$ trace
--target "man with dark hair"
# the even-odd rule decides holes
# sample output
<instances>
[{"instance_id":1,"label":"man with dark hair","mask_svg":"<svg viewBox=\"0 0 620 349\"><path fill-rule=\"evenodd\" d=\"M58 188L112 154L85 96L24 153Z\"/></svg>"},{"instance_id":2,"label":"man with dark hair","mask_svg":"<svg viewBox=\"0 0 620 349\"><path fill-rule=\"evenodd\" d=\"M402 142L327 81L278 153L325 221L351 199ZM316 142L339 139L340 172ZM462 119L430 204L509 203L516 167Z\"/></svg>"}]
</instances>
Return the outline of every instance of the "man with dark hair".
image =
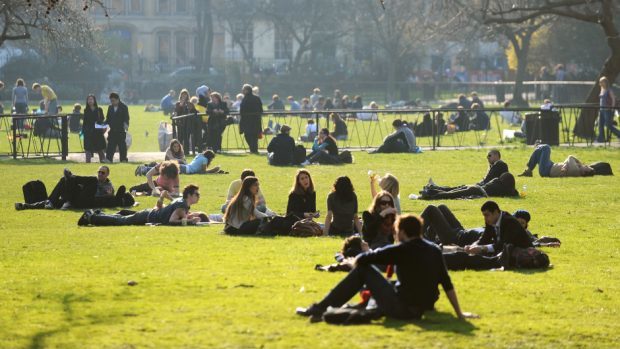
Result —
<instances>
[{"instance_id":1,"label":"man with dark hair","mask_svg":"<svg viewBox=\"0 0 620 349\"><path fill-rule=\"evenodd\" d=\"M483 185L475 185L463 186L452 188L446 188L430 185L424 187L419 198L426 200L451 199L481 197L514 197L519 195L519 194L515 187L515 180L513 175L509 173L504 173L498 178L496 178Z\"/></svg>"},{"instance_id":2,"label":"man with dark hair","mask_svg":"<svg viewBox=\"0 0 620 349\"><path fill-rule=\"evenodd\" d=\"M268 161L270 165L282 165L284 166L293 164L293 158L295 150L295 141L290 135L291 128L287 125L283 125L280 130L280 133L270 141L267 149L268 153Z\"/></svg>"},{"instance_id":3,"label":"man with dark hair","mask_svg":"<svg viewBox=\"0 0 620 349\"><path fill-rule=\"evenodd\" d=\"M394 132L387 136L385 138L382 145L378 148L370 153L393 153L416 152L417 150L415 136L412 130L400 119L395 119L392 124Z\"/></svg>"},{"instance_id":4,"label":"man with dark hair","mask_svg":"<svg viewBox=\"0 0 620 349\"><path fill-rule=\"evenodd\" d=\"M487 158L489 165L489 169L485 177L477 184L482 185L486 184L492 180L500 177L504 173L509 172L508 166L501 158L501 152L497 149L491 149L487 154Z\"/></svg>"},{"instance_id":5,"label":"man with dark hair","mask_svg":"<svg viewBox=\"0 0 620 349\"><path fill-rule=\"evenodd\" d=\"M125 104L121 102L118 93L112 92L109 96L111 104L108 108L105 123L109 125L110 128L108 132L108 144L106 153L106 157L111 163L118 146L120 159L121 162L128 162L127 155L126 135L129 125L129 115L128 108Z\"/></svg>"},{"instance_id":6,"label":"man with dark hair","mask_svg":"<svg viewBox=\"0 0 620 349\"><path fill-rule=\"evenodd\" d=\"M425 311L432 310L439 296L438 285L441 284L457 315L461 319L476 316L461 311L455 291L443 261L440 249L435 245L422 238L422 227L423 223L420 218L414 215L400 216L396 223L395 240L400 243L360 254L352 262L355 268L326 295L319 303L312 304L309 308L297 308L297 314L311 317L311 321L320 321L328 307L341 307L365 285L375 300L380 314L399 319L419 319ZM386 265L391 264L395 265L398 280L395 286L383 277L380 271L374 265Z\"/></svg>"},{"instance_id":7,"label":"man with dark hair","mask_svg":"<svg viewBox=\"0 0 620 349\"><path fill-rule=\"evenodd\" d=\"M108 215L104 214L99 211L88 210L82 215L78 221L79 226L93 225L96 226L114 226L137 225L143 225L149 223L166 225L185 224L195 224L201 221L200 214L189 212L191 205L196 204L200 198L199 187L195 185L191 184L184 188L182 197L173 201L167 206L163 206L163 200L167 195L167 191L162 191L156 208L142 210L126 216L118 215L120 214Z\"/></svg>"},{"instance_id":8,"label":"man with dark hair","mask_svg":"<svg viewBox=\"0 0 620 349\"><path fill-rule=\"evenodd\" d=\"M253 94L252 86L248 84L245 84L242 89L244 97L241 103L239 112L240 114L240 119L239 126L240 134L243 134L249 147L251 153L258 154L258 137L262 130L262 118L263 108L261 99Z\"/></svg>"}]
</instances>

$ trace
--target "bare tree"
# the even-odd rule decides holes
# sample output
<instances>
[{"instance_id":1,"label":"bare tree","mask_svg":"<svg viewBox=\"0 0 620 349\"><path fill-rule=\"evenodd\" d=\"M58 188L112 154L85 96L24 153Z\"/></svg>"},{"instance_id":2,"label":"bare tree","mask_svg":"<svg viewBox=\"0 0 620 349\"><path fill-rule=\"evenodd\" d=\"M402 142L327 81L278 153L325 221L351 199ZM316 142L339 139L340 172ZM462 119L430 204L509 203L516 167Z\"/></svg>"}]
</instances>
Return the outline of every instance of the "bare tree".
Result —
<instances>
[{"instance_id":1,"label":"bare tree","mask_svg":"<svg viewBox=\"0 0 620 349\"><path fill-rule=\"evenodd\" d=\"M0 47L9 41L15 41L32 39L36 35L40 35L46 42L56 48L60 48L77 43L81 45L88 45L94 41L91 21L87 19L86 11L92 7L100 7L107 12L101 0L85 0L81 8L67 1L39 0L3 0L0 4Z\"/></svg>"},{"instance_id":2,"label":"bare tree","mask_svg":"<svg viewBox=\"0 0 620 349\"><path fill-rule=\"evenodd\" d=\"M196 1L197 37L197 45L196 49L197 55L197 59L196 66L198 71L204 71L209 69L211 65L212 50L214 37L213 8L211 0L203 0L199 1Z\"/></svg>"},{"instance_id":3,"label":"bare tree","mask_svg":"<svg viewBox=\"0 0 620 349\"><path fill-rule=\"evenodd\" d=\"M234 46L239 47L242 53L244 61L251 67L254 63L253 47L255 35L254 30L254 25L260 11L261 2L252 0L230 0L215 2L212 6L213 12L218 18L223 26L225 31L229 34Z\"/></svg>"}]
</instances>

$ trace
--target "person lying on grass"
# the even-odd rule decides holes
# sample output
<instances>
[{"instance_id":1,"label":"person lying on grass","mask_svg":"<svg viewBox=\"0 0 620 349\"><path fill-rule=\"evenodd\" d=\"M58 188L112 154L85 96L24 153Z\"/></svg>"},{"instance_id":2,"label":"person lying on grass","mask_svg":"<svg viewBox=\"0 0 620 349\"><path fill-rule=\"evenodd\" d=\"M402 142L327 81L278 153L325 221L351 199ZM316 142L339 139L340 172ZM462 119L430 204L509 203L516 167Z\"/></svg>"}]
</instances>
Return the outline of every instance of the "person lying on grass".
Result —
<instances>
[{"instance_id":1,"label":"person lying on grass","mask_svg":"<svg viewBox=\"0 0 620 349\"><path fill-rule=\"evenodd\" d=\"M555 163L551 161L551 147L546 144L538 144L531 155L526 168L519 176L522 177L532 177L534 168L538 165L539 175L542 177L578 177L595 176L595 170L591 167L584 164L573 155L569 155L565 161L560 163Z\"/></svg>"},{"instance_id":2,"label":"person lying on grass","mask_svg":"<svg viewBox=\"0 0 620 349\"><path fill-rule=\"evenodd\" d=\"M152 168L146 175L147 179L147 183L141 184L130 188L130 192L141 192L147 195L160 196L161 191L165 190L169 193L170 198L179 195L180 180L179 175L179 164L173 161L165 161L160 164ZM154 175L159 175L154 181L153 178Z\"/></svg>"},{"instance_id":3,"label":"person lying on grass","mask_svg":"<svg viewBox=\"0 0 620 349\"><path fill-rule=\"evenodd\" d=\"M222 170L217 166L209 170L208 167L212 162L216 154L211 150L207 150L202 153L198 154L189 164L178 162L179 170L180 174L224 174L228 172ZM136 168L135 173L136 176L144 174L148 175L149 173L158 174L150 172L155 168L159 166L156 163L154 167L147 165L140 165ZM177 162L174 158L172 161Z\"/></svg>"},{"instance_id":4,"label":"person lying on grass","mask_svg":"<svg viewBox=\"0 0 620 349\"><path fill-rule=\"evenodd\" d=\"M397 244L364 253L356 257L353 263L354 269L341 281L319 302L313 304L307 308L298 308L296 311L298 315L310 317L312 322L321 320L328 307L341 307L361 290L365 286L371 293L377 304L377 311L382 315L398 319L419 319L427 311L433 310L435 304L439 297L438 285L441 284L457 316L461 319L478 317L474 314L461 311L455 290L442 258L441 250L435 245L422 238L423 221L415 215L406 215L399 217L396 223L395 236ZM397 279L395 286L389 282L373 264L395 264Z\"/></svg>"},{"instance_id":5,"label":"person lying on grass","mask_svg":"<svg viewBox=\"0 0 620 349\"><path fill-rule=\"evenodd\" d=\"M195 224L201 221L200 214L190 212L191 205L198 203L200 196L199 187L195 185L191 184L184 188L181 198L176 199L166 206L163 205L163 199L166 193L162 192L156 207L152 209L146 209L127 216L123 216L118 214L110 215L103 214L99 211L88 210L82 215L78 221L78 226L85 226L89 225L100 226L116 226L139 225L144 225L148 223L165 225L188 224Z\"/></svg>"},{"instance_id":6,"label":"person lying on grass","mask_svg":"<svg viewBox=\"0 0 620 349\"><path fill-rule=\"evenodd\" d=\"M463 199L483 197L517 197L519 194L515 187L515 177L511 174L507 172L485 184L481 185L477 184L452 188L447 188L439 187L431 183L427 184L420 192L421 196L409 196L415 200L417 198L424 200L453 199Z\"/></svg>"}]
</instances>

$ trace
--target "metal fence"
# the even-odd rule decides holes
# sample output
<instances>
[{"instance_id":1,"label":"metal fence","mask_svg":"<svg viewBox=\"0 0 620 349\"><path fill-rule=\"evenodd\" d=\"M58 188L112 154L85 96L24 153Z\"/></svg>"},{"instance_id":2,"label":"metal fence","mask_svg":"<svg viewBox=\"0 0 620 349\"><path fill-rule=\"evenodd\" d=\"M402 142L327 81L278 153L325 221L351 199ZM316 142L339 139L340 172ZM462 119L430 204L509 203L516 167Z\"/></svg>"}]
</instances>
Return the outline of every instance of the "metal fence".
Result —
<instances>
[{"instance_id":1,"label":"metal fence","mask_svg":"<svg viewBox=\"0 0 620 349\"><path fill-rule=\"evenodd\" d=\"M9 146L9 154L13 159L22 158L60 157L64 161L69 153L68 130L68 114L49 116L45 115L25 114L14 114L12 115L0 115L0 125L6 136Z\"/></svg>"}]
</instances>

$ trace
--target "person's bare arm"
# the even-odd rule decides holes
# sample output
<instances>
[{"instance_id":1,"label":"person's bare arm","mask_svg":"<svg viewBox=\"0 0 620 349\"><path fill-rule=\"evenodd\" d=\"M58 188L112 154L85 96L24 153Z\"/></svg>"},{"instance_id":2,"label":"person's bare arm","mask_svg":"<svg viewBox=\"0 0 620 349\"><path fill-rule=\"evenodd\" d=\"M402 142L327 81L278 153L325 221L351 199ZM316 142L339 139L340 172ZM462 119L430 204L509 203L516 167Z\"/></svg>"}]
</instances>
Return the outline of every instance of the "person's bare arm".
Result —
<instances>
[{"instance_id":1,"label":"person's bare arm","mask_svg":"<svg viewBox=\"0 0 620 349\"><path fill-rule=\"evenodd\" d=\"M361 233L362 231L362 223L358 215L356 213L354 216L354 224L356 229L358 233Z\"/></svg>"},{"instance_id":2,"label":"person's bare arm","mask_svg":"<svg viewBox=\"0 0 620 349\"><path fill-rule=\"evenodd\" d=\"M377 180L376 175L372 175L370 178L370 184L371 194L371 198L374 198L377 194Z\"/></svg>"},{"instance_id":3,"label":"person's bare arm","mask_svg":"<svg viewBox=\"0 0 620 349\"><path fill-rule=\"evenodd\" d=\"M169 219L169 223L181 223L183 219L184 218L188 218L188 224L195 224L199 222L201 218L197 217L188 217L188 216L184 208L177 208L173 213Z\"/></svg>"},{"instance_id":4,"label":"person's bare arm","mask_svg":"<svg viewBox=\"0 0 620 349\"><path fill-rule=\"evenodd\" d=\"M467 312L462 312L460 308L460 307L456 293L454 289L445 292L453 308L459 319L478 318L479 318L479 316L473 313Z\"/></svg>"},{"instance_id":5,"label":"person's bare arm","mask_svg":"<svg viewBox=\"0 0 620 349\"><path fill-rule=\"evenodd\" d=\"M153 195L155 195L156 190L157 192L156 196L157 195L159 195L159 189L158 191L153 180L153 176L159 174L159 172L157 166L156 166L152 168L146 173L146 175L147 183L152 190L153 191Z\"/></svg>"},{"instance_id":6,"label":"person's bare arm","mask_svg":"<svg viewBox=\"0 0 620 349\"><path fill-rule=\"evenodd\" d=\"M330 229L333 213L332 211L328 211L325 218L324 231L323 229L324 233L323 235L328 235Z\"/></svg>"}]
</instances>

